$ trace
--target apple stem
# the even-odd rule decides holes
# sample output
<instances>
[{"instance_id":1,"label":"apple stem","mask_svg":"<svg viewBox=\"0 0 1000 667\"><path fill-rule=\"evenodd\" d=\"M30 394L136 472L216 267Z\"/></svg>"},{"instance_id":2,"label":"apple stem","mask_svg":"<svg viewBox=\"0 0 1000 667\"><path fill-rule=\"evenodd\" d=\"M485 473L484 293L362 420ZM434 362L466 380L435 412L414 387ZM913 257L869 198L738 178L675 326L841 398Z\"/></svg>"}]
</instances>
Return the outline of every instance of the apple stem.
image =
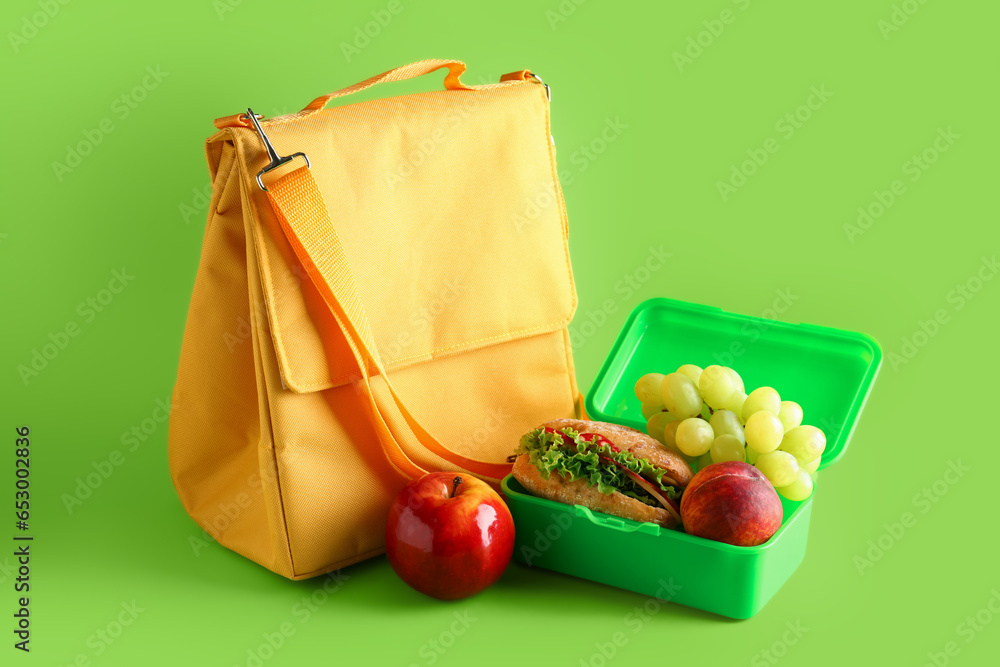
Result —
<instances>
[{"instance_id":1,"label":"apple stem","mask_svg":"<svg viewBox=\"0 0 1000 667\"><path fill-rule=\"evenodd\" d=\"M462 479L460 476L456 476L453 481L453 487L451 497L454 497L456 491L459 484L462 483Z\"/></svg>"}]
</instances>

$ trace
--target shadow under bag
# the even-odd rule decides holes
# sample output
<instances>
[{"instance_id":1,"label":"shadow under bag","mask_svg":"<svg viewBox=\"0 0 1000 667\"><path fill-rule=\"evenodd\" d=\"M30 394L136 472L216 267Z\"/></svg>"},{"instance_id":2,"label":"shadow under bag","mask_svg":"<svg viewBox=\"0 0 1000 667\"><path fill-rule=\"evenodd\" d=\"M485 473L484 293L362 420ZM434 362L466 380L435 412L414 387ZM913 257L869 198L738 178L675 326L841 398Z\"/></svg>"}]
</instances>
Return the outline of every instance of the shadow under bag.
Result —
<instances>
[{"instance_id":1,"label":"shadow under bag","mask_svg":"<svg viewBox=\"0 0 1000 667\"><path fill-rule=\"evenodd\" d=\"M315 100L299 113L258 121L248 113L221 118L206 147L213 188L201 258L187 320L170 418L169 461L174 484L186 510L217 542L286 577L309 578L384 552L384 525L391 500L408 480L431 470L463 470L495 483L511 469L507 459L523 433L549 419L576 416L580 408L567 327L577 306L567 243L567 222L550 135L548 89L528 70L507 74L496 84L469 87L459 80L466 67L459 61L428 60L401 67ZM411 78L447 67L444 90L324 108L330 100L385 82Z\"/></svg>"}]
</instances>

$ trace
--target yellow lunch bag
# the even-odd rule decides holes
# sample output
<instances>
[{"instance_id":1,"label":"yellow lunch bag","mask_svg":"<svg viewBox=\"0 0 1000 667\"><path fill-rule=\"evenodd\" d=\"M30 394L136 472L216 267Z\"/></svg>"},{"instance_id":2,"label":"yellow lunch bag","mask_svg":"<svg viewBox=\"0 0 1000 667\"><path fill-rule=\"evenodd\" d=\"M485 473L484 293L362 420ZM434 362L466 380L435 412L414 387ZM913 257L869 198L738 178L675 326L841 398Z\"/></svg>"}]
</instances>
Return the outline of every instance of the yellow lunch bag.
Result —
<instances>
[{"instance_id":1,"label":"yellow lunch bag","mask_svg":"<svg viewBox=\"0 0 1000 667\"><path fill-rule=\"evenodd\" d=\"M248 112L220 118L205 145L213 187L202 253L185 328L170 418L169 462L174 485L187 512L219 543L288 578L309 578L384 552L384 524L391 501L408 480L432 470L462 470L494 483L511 469L506 460L524 432L551 418L576 416L581 409L567 328L577 303L568 250L566 216L550 134L548 88L529 70L507 74L494 84L471 86L459 81L466 65L458 61L425 59L318 98L300 112L263 120ZM385 82L411 78L446 67L445 89L326 108L330 100Z\"/></svg>"}]
</instances>

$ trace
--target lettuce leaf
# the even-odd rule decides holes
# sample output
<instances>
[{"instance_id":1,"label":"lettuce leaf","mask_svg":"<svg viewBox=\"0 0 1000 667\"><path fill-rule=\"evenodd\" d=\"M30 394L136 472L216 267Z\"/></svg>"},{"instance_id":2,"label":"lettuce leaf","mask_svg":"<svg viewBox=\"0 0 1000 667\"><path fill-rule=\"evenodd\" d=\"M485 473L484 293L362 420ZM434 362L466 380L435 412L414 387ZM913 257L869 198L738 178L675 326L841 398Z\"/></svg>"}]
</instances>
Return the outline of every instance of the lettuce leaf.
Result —
<instances>
[{"instance_id":1,"label":"lettuce leaf","mask_svg":"<svg viewBox=\"0 0 1000 667\"><path fill-rule=\"evenodd\" d=\"M609 495L616 491L652 506L658 507L659 503L617 466L600 460L599 453L658 486L663 495L672 500L678 499L682 493L674 487L661 482L665 471L655 467L646 459L638 458L627 451L614 452L608 444L582 440L579 433L569 428L564 428L558 434L541 429L535 429L521 438L517 454L528 453L530 462L537 468L544 479L549 479L553 471L572 481L583 478L589 486L596 486L600 492ZM563 437L563 433L573 442L567 443Z\"/></svg>"}]
</instances>

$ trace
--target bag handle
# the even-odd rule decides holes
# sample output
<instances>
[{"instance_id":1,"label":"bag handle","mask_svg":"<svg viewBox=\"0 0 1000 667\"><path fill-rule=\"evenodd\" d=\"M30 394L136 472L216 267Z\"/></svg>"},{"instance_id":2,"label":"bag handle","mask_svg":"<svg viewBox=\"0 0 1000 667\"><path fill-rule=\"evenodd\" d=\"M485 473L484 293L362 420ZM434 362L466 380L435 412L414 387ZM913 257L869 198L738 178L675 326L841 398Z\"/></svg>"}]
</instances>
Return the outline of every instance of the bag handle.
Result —
<instances>
[{"instance_id":1,"label":"bag handle","mask_svg":"<svg viewBox=\"0 0 1000 667\"><path fill-rule=\"evenodd\" d=\"M427 59L392 69L355 84L316 98L302 110L288 118L303 118L323 110L332 99L352 94L384 82L400 81L415 78L446 67L449 71L444 80L444 87L449 90L474 90L499 85L505 85L510 81L522 81L526 78L520 71L506 75L501 80L502 84L488 84L481 86L468 86L460 81L461 74L465 72L466 66L464 62L456 60ZM242 113L215 119L215 126L219 129L236 126L252 127L249 117Z\"/></svg>"},{"instance_id":2,"label":"bag handle","mask_svg":"<svg viewBox=\"0 0 1000 667\"><path fill-rule=\"evenodd\" d=\"M464 62L456 60L427 59L398 67L355 84L316 98L305 107L302 113L321 111L333 99L355 93L385 82L400 81L418 77L446 67L449 71L444 80L444 87L448 90L471 90L475 88L463 84L460 80L461 74L465 72L466 66Z\"/></svg>"},{"instance_id":3,"label":"bag handle","mask_svg":"<svg viewBox=\"0 0 1000 667\"><path fill-rule=\"evenodd\" d=\"M374 370L381 375L389 390L392 400L419 443L434 454L495 485L510 471L511 464L490 463L466 457L445 447L429 434L410 413L392 385L379 357L371 330L353 274L321 193L308 167L302 166L284 175L268 186L266 192L278 220L296 255L334 315L338 325L347 340L361 372L361 388L369 400L372 422L386 456L395 469L407 478L413 479L427 472L408 456L389 427L384 412L372 388L370 376Z\"/></svg>"}]
</instances>

